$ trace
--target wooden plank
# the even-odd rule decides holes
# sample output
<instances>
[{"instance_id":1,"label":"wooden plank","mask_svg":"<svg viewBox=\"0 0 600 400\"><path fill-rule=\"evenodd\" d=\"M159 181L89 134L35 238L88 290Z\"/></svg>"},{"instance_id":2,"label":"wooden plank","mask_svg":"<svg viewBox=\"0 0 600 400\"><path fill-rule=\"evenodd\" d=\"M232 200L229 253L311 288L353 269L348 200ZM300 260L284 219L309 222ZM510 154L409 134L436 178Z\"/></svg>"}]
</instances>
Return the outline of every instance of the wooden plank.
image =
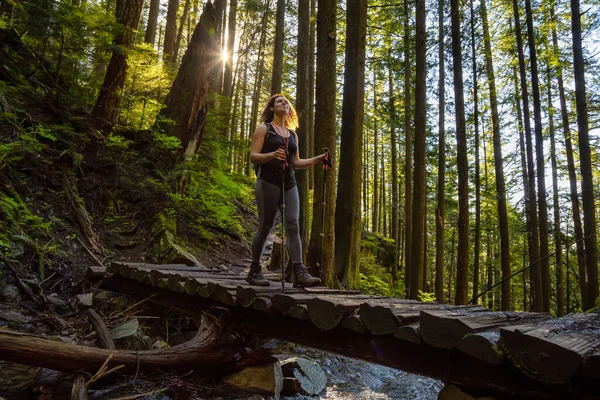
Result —
<instances>
[{"instance_id":1,"label":"wooden plank","mask_svg":"<svg viewBox=\"0 0 600 400\"><path fill-rule=\"evenodd\" d=\"M178 277L182 281L188 278L196 278L202 281L206 284L208 281L213 280L225 279L243 282L244 278L234 274L228 273L221 273L205 271L184 271L162 270L153 269L155 270L148 270L152 284L162 278L168 278L172 276Z\"/></svg>"},{"instance_id":2,"label":"wooden plank","mask_svg":"<svg viewBox=\"0 0 600 400\"><path fill-rule=\"evenodd\" d=\"M359 307L364 301L376 301L377 297L368 295L357 295L333 294L329 292L321 294L315 291L309 292L304 290L300 293L295 293L289 292L276 294L272 298L272 305L273 309L279 312L283 315L287 315L291 309L296 304L303 304L308 303L308 301L317 297L326 299L342 306Z\"/></svg>"},{"instance_id":3,"label":"wooden plank","mask_svg":"<svg viewBox=\"0 0 600 400\"><path fill-rule=\"evenodd\" d=\"M420 332L423 339L427 344L435 347L450 349L455 348L457 343L467 334L479 332L487 330L496 329L502 326L527 323L530 321L539 321L550 318L547 314L533 313L499 312L490 312L483 308L473 308L462 307L449 310L426 310L421 312L420 317Z\"/></svg>"},{"instance_id":4,"label":"wooden plank","mask_svg":"<svg viewBox=\"0 0 600 400\"><path fill-rule=\"evenodd\" d=\"M230 306L236 305L236 296L235 288L231 289L233 285L220 281L209 281L207 285L208 293L210 298L214 300Z\"/></svg>"},{"instance_id":5,"label":"wooden plank","mask_svg":"<svg viewBox=\"0 0 600 400\"><path fill-rule=\"evenodd\" d=\"M257 297L270 297L281 293L281 284L277 283L265 287L245 285L241 286L242 285L236 287L238 303L245 307L249 307ZM293 288L292 284L285 283L285 290L283 294L330 294L354 296L357 291L346 291L321 287L305 288Z\"/></svg>"},{"instance_id":6,"label":"wooden plank","mask_svg":"<svg viewBox=\"0 0 600 400\"><path fill-rule=\"evenodd\" d=\"M340 302L339 298L331 296L324 296L320 297L315 297L307 302L308 312L309 318L314 325L321 330L328 330L333 328L338 325L341 320L351 314L361 306L355 301L350 301L350 305L346 302Z\"/></svg>"},{"instance_id":7,"label":"wooden plank","mask_svg":"<svg viewBox=\"0 0 600 400\"><path fill-rule=\"evenodd\" d=\"M91 281L96 280L102 279L106 274L107 270L107 268L103 266L89 266L86 271L86 278Z\"/></svg>"},{"instance_id":8,"label":"wooden plank","mask_svg":"<svg viewBox=\"0 0 600 400\"><path fill-rule=\"evenodd\" d=\"M376 335L392 334L396 333L401 326L416 322L418 321L422 310L436 310L447 309L455 306L446 306L433 302L425 303L421 301L391 301L387 304L379 304L372 302L362 304L360 308L360 316L368 330Z\"/></svg>"},{"instance_id":9,"label":"wooden plank","mask_svg":"<svg viewBox=\"0 0 600 400\"><path fill-rule=\"evenodd\" d=\"M349 315L348 317L343 320L341 326L352 331L362 334L366 334L369 332L368 331L365 326L361 319L358 315Z\"/></svg>"},{"instance_id":10,"label":"wooden plank","mask_svg":"<svg viewBox=\"0 0 600 400\"><path fill-rule=\"evenodd\" d=\"M600 315L596 313L588 313L571 315L534 324L505 327L500 330L502 348L513 362L521 371L535 379L546 383L557 384L567 382L579 369L587 357L600 349Z\"/></svg>"},{"instance_id":11,"label":"wooden plank","mask_svg":"<svg viewBox=\"0 0 600 400\"><path fill-rule=\"evenodd\" d=\"M309 316L307 306L306 304L297 304L292 307L292 308L288 314L288 316L294 318L302 320L308 320Z\"/></svg>"},{"instance_id":12,"label":"wooden plank","mask_svg":"<svg viewBox=\"0 0 600 400\"><path fill-rule=\"evenodd\" d=\"M108 272L113 273L117 273L122 267L129 268L141 269L150 270L162 270L185 271L219 271L217 270L212 270L205 267L190 266L183 264L158 264L140 263L117 261L112 261L109 265Z\"/></svg>"},{"instance_id":13,"label":"wooden plank","mask_svg":"<svg viewBox=\"0 0 600 400\"><path fill-rule=\"evenodd\" d=\"M264 312L266 313L270 312L272 306L271 301L271 300L272 299L259 297L253 303L252 308L258 311Z\"/></svg>"},{"instance_id":14,"label":"wooden plank","mask_svg":"<svg viewBox=\"0 0 600 400\"><path fill-rule=\"evenodd\" d=\"M500 335L499 331L491 331L487 332L480 332L466 335L456 345L457 349L466 354L493 365L502 365L505 361L504 353L503 352L499 345Z\"/></svg>"},{"instance_id":15,"label":"wooden plank","mask_svg":"<svg viewBox=\"0 0 600 400\"><path fill-rule=\"evenodd\" d=\"M420 344L422 341L420 333L420 325L418 322L399 327L398 330L394 333L394 337L403 340L416 344Z\"/></svg>"}]
</instances>

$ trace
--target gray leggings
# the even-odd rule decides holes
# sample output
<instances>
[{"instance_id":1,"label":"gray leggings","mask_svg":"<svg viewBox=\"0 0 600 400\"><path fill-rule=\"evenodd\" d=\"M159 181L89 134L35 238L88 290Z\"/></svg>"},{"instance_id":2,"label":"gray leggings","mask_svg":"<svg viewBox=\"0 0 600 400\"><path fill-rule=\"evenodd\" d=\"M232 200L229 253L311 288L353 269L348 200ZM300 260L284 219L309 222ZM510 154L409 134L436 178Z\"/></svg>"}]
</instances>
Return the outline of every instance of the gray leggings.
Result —
<instances>
[{"instance_id":1,"label":"gray leggings","mask_svg":"<svg viewBox=\"0 0 600 400\"><path fill-rule=\"evenodd\" d=\"M252 240L252 260L253 264L260 264L260 260L263 252L266 240L274 223L277 209L281 207L281 188L261 179L257 179L255 186L255 192L257 203L259 218L259 226ZM294 264L302 263L302 245L299 233L299 197L297 187L295 186L285 191L285 231L287 244L289 253Z\"/></svg>"}]
</instances>

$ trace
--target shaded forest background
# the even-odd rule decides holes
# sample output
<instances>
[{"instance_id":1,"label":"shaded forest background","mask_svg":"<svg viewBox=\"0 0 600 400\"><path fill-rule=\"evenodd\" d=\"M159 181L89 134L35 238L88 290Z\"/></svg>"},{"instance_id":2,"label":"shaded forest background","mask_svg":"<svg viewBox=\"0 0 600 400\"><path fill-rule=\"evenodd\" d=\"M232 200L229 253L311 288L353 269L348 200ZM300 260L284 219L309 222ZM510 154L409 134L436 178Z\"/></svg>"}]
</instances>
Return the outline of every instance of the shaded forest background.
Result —
<instances>
[{"instance_id":1,"label":"shaded forest background","mask_svg":"<svg viewBox=\"0 0 600 400\"><path fill-rule=\"evenodd\" d=\"M204 2L197 0L44 0L0 2L0 252L18 259L42 281L56 272L69 275L79 262L73 253L86 246L99 259L126 257L157 262L235 262L246 257L256 217L252 188L254 176L248 157L249 145L266 97L281 92L294 102L300 118L300 153L304 159L328 147L338 162L327 175L326 202L323 170L297 171L301 200L301 232L308 266L330 286L360 288L363 292L461 304L474 301L492 309L545 311L557 315L594 308L598 300L596 211L600 202L597 135L600 122L599 40L600 2L539 0L470 2L332 0L220 0Z\"/></svg>"}]
</instances>

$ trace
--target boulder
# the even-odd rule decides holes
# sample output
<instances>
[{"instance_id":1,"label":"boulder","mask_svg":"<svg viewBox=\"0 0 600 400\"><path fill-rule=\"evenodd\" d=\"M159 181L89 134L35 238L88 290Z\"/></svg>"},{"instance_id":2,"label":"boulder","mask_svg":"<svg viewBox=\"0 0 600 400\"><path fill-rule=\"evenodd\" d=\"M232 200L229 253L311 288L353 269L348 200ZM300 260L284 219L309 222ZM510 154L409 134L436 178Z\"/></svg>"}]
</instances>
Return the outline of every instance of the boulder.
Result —
<instances>
[{"instance_id":1,"label":"boulder","mask_svg":"<svg viewBox=\"0 0 600 400\"><path fill-rule=\"evenodd\" d=\"M257 366L249 367L239 372L224 378L224 382L239 389L247 391L259 392L266 395L279 397L283 384L283 376L280 361L275 362L262 366Z\"/></svg>"},{"instance_id":2,"label":"boulder","mask_svg":"<svg viewBox=\"0 0 600 400\"><path fill-rule=\"evenodd\" d=\"M316 395L326 389L327 382L327 378L319 365L315 361L300 357L291 357L281 361L281 365L284 377L288 378L292 378L296 380L297 384L292 381L287 382L286 387L289 390L295 390L295 388L299 388L301 393L310 396Z\"/></svg>"},{"instance_id":3,"label":"boulder","mask_svg":"<svg viewBox=\"0 0 600 400\"><path fill-rule=\"evenodd\" d=\"M153 227L150 242L151 252L155 262L159 264L183 264L191 266L204 267L195 257L176 242L175 237L175 223L172 218L161 214Z\"/></svg>"}]
</instances>

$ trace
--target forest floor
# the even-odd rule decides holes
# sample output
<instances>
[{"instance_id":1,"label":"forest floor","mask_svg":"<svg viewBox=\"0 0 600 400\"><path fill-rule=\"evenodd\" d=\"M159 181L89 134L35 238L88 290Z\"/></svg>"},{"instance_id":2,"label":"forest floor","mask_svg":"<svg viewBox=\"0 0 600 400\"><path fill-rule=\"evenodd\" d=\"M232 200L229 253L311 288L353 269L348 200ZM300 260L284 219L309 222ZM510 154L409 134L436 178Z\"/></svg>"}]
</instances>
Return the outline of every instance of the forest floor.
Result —
<instances>
[{"instance_id":1,"label":"forest floor","mask_svg":"<svg viewBox=\"0 0 600 400\"><path fill-rule=\"evenodd\" d=\"M213 210L198 210L197 203L168 195L184 177L167 175L186 172L169 170L172 152L164 147L158 147L150 132L120 131L109 139L96 129L90 115L53 93L51 75L17 39L2 30L7 47L0 48L0 257L0 327L51 337L67 343L99 347L92 328L82 311L80 296L88 293L108 295L105 301L94 301L93 305L109 330L128 321L115 308L115 303L123 309L134 299L101 290L98 282L88 280L85 275L88 266L107 265L112 261L147 262L173 262L174 258L160 260L155 239L158 221L171 230L175 243L185 245L185 250L202 265L242 273L249 263L249 240L257 221L252 205L233 198L240 223L235 228L219 226L215 221L228 219L210 214ZM435 398L440 388L436 381L417 377L395 370L277 341L267 343L273 354L302 354L320 364L329 382L322 399L359 398L371 399L398 398L423 399ZM90 399L258 399L263 397L229 388L217 381L191 373L186 374L158 371L133 375L111 374L89 387ZM0 399L69 399L74 375L0 361ZM134 334L114 341L118 349L146 350L178 344L190 339L198 329L193 321L177 315L154 316L148 309L134 316L139 325Z\"/></svg>"}]
</instances>

